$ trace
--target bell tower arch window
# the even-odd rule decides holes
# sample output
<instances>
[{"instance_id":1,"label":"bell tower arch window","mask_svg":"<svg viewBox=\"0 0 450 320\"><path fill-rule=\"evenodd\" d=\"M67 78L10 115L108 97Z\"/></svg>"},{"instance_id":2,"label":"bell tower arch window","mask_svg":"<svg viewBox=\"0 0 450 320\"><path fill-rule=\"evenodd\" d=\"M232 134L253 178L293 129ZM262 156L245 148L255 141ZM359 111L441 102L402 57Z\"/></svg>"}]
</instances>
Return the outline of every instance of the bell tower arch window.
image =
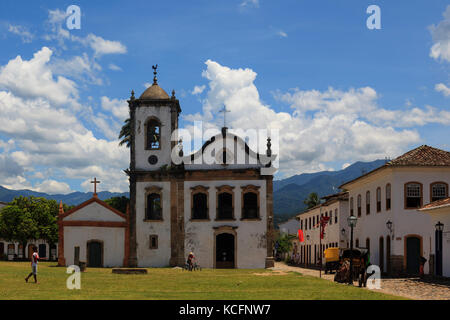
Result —
<instances>
[{"instance_id":1,"label":"bell tower arch window","mask_svg":"<svg viewBox=\"0 0 450 320\"><path fill-rule=\"evenodd\" d=\"M145 148L148 150L160 150L161 148L161 123L158 118L152 117L146 121L145 128L145 134L146 132L145 141Z\"/></svg>"}]
</instances>

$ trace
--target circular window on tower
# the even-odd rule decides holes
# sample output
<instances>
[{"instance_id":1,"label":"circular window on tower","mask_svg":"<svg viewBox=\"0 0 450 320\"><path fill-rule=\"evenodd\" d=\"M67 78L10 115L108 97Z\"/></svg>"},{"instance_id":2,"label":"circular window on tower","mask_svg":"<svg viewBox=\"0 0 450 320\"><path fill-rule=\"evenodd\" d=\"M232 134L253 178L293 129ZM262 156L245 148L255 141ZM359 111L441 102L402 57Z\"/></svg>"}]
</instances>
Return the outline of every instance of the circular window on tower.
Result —
<instances>
[{"instance_id":1,"label":"circular window on tower","mask_svg":"<svg viewBox=\"0 0 450 320\"><path fill-rule=\"evenodd\" d=\"M155 165L158 161L158 160L157 156L153 155L152 155L148 158L148 162L152 165Z\"/></svg>"}]
</instances>

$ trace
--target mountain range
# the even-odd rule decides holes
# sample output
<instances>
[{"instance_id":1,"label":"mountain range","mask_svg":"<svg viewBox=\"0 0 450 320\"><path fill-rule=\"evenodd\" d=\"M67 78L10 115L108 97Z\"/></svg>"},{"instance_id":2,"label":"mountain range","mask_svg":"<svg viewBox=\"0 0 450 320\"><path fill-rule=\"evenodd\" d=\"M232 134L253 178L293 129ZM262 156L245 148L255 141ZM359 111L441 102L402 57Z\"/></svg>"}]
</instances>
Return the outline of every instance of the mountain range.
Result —
<instances>
[{"instance_id":1,"label":"mountain range","mask_svg":"<svg viewBox=\"0 0 450 320\"><path fill-rule=\"evenodd\" d=\"M385 164L385 160L376 160L371 162L357 162L339 171L325 171L313 173L306 173L289 177L289 178L274 181L274 223L277 224L303 211L306 207L303 202L311 192L317 192L320 197L338 192L339 186L343 183L358 177ZM91 198L92 192L75 192L68 194L56 194L52 195L45 193L37 192L29 190L11 190L0 186L0 201L8 202L19 196L31 196L42 197L58 201L62 200L65 204L72 205L77 205ZM98 193L98 197L102 200L108 199L112 197L129 196L129 192L121 193L103 191Z\"/></svg>"}]
</instances>

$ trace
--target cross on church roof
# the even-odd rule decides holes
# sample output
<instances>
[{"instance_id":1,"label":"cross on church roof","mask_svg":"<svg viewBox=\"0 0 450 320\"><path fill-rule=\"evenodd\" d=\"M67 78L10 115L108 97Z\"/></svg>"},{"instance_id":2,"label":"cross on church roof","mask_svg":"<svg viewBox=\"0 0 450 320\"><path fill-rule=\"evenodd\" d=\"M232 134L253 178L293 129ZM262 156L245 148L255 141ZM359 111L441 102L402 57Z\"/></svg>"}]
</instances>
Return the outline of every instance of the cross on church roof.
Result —
<instances>
[{"instance_id":1,"label":"cross on church roof","mask_svg":"<svg viewBox=\"0 0 450 320\"><path fill-rule=\"evenodd\" d=\"M223 109L222 108L219 112L224 114L224 123L223 128L226 128L226 114L227 112L231 112L230 110L226 109L226 107L224 104Z\"/></svg>"},{"instance_id":2,"label":"cross on church roof","mask_svg":"<svg viewBox=\"0 0 450 320\"><path fill-rule=\"evenodd\" d=\"M93 181L90 182L94 184L94 194L92 195L97 196L97 184L102 183L96 179L96 178L95 176Z\"/></svg>"}]
</instances>

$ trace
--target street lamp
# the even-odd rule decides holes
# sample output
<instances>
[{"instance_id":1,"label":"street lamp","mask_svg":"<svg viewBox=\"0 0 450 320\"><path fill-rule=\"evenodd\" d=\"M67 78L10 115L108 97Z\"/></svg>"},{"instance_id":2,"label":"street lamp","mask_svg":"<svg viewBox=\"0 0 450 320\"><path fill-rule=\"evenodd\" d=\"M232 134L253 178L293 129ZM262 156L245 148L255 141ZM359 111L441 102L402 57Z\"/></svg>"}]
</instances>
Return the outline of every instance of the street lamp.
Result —
<instances>
[{"instance_id":1,"label":"street lamp","mask_svg":"<svg viewBox=\"0 0 450 320\"><path fill-rule=\"evenodd\" d=\"M346 232L345 228L344 227L341 231L342 236L345 236Z\"/></svg>"},{"instance_id":2,"label":"street lamp","mask_svg":"<svg viewBox=\"0 0 450 320\"><path fill-rule=\"evenodd\" d=\"M393 225L392 221L388 220L386 223L386 225L389 231L392 233L392 225Z\"/></svg>"},{"instance_id":3,"label":"street lamp","mask_svg":"<svg viewBox=\"0 0 450 320\"><path fill-rule=\"evenodd\" d=\"M435 226L435 227L437 231L442 232L443 230L444 224L439 221Z\"/></svg>"},{"instance_id":4,"label":"street lamp","mask_svg":"<svg viewBox=\"0 0 450 320\"><path fill-rule=\"evenodd\" d=\"M356 217L352 215L347 218L347 221L348 225L351 229L350 248L350 267L349 284L352 284L353 286L353 228L356 226L357 222L357 217Z\"/></svg>"},{"instance_id":5,"label":"street lamp","mask_svg":"<svg viewBox=\"0 0 450 320\"><path fill-rule=\"evenodd\" d=\"M436 230L435 235L435 247L436 267L436 275L441 276L442 276L442 237L444 226L444 224L439 221L438 222L435 226Z\"/></svg>"}]
</instances>

